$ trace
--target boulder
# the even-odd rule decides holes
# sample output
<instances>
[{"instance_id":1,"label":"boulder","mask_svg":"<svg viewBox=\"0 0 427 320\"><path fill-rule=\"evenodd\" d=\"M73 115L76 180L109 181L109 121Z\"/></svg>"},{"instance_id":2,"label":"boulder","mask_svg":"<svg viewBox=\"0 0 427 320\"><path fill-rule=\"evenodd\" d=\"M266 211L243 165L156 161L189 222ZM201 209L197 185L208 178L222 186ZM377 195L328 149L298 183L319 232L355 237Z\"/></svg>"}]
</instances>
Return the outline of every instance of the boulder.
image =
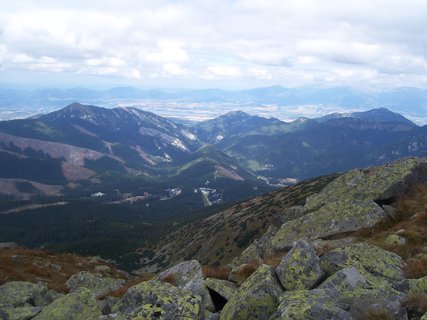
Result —
<instances>
[{"instance_id":1,"label":"boulder","mask_svg":"<svg viewBox=\"0 0 427 320\"><path fill-rule=\"evenodd\" d=\"M23 307L42 306L46 304L45 298L47 291L46 284L40 282L38 283L34 283L19 281L12 281L4 284L0 287L0 307Z\"/></svg>"},{"instance_id":2,"label":"boulder","mask_svg":"<svg viewBox=\"0 0 427 320\"><path fill-rule=\"evenodd\" d=\"M283 291L278 281L273 267L265 265L261 265L239 288L232 298L227 302L222 311L220 319L223 320L234 320L265 319L269 319L274 312L279 302L279 297L283 292Z\"/></svg>"},{"instance_id":3,"label":"boulder","mask_svg":"<svg viewBox=\"0 0 427 320\"><path fill-rule=\"evenodd\" d=\"M192 295L189 291L180 289L168 283L152 280L137 285L130 288L127 292L113 308L113 312L117 313L119 317L126 319L162 319L166 320L185 319L201 319L203 314L202 299L200 295Z\"/></svg>"},{"instance_id":4,"label":"boulder","mask_svg":"<svg viewBox=\"0 0 427 320\"><path fill-rule=\"evenodd\" d=\"M322 289L329 290L329 292L333 292L333 296L337 296L343 292L352 291L359 289L365 289L370 287L364 275L358 271L355 267L349 267L338 271L327 279L320 285L319 285L318 289Z\"/></svg>"},{"instance_id":5,"label":"boulder","mask_svg":"<svg viewBox=\"0 0 427 320\"><path fill-rule=\"evenodd\" d=\"M81 288L85 288L91 291L94 296L98 298L102 296L123 286L126 280L121 279L105 278L98 274L95 274L84 271L80 272L80 273L73 275L66 281L66 285L71 292L75 292Z\"/></svg>"},{"instance_id":6,"label":"boulder","mask_svg":"<svg viewBox=\"0 0 427 320\"><path fill-rule=\"evenodd\" d=\"M91 291L85 288L80 288L72 293L62 296L64 297L59 298L44 308L42 310L33 320L49 320L53 319L58 320L70 320L93 319L99 319L101 312L98 307Z\"/></svg>"},{"instance_id":7,"label":"boulder","mask_svg":"<svg viewBox=\"0 0 427 320\"><path fill-rule=\"evenodd\" d=\"M238 286L233 283L229 281L211 278L207 278L205 281L206 286L211 290L215 292L228 301L232 298L232 296L236 293Z\"/></svg>"},{"instance_id":8,"label":"boulder","mask_svg":"<svg viewBox=\"0 0 427 320\"><path fill-rule=\"evenodd\" d=\"M420 320L427 320L427 311L421 318Z\"/></svg>"},{"instance_id":9,"label":"boulder","mask_svg":"<svg viewBox=\"0 0 427 320\"><path fill-rule=\"evenodd\" d=\"M11 320L28 320L33 318L41 311L41 307L28 307L4 308L0 307L0 319Z\"/></svg>"},{"instance_id":10,"label":"boulder","mask_svg":"<svg viewBox=\"0 0 427 320\"><path fill-rule=\"evenodd\" d=\"M385 281L393 283L403 280L404 276L402 269L404 268L405 263L401 257L393 253L366 243L360 243L336 249L326 253L320 258L321 262L321 266L327 275L331 275L340 270L349 267L354 267L366 277L368 282L372 286L377 286L381 284Z\"/></svg>"},{"instance_id":11,"label":"boulder","mask_svg":"<svg viewBox=\"0 0 427 320\"><path fill-rule=\"evenodd\" d=\"M284 256L279 264L276 268L276 273L281 284L287 290L294 290L311 289L319 282L323 275L323 272L320 267L320 261L313 247L305 240L300 240L295 242L291 250Z\"/></svg>"},{"instance_id":12,"label":"boulder","mask_svg":"<svg viewBox=\"0 0 427 320\"><path fill-rule=\"evenodd\" d=\"M200 263L196 260L182 262L160 273L154 280L164 281L166 278L173 282L172 284L177 287L183 290L187 290L191 293L195 295L199 295L202 297L204 306L207 309L211 311L216 311L205 283L202 270Z\"/></svg>"},{"instance_id":13,"label":"boulder","mask_svg":"<svg viewBox=\"0 0 427 320\"><path fill-rule=\"evenodd\" d=\"M281 302L276 311L270 319L297 320L328 320L332 319L337 320L352 320L351 314L342 309L333 302L324 290L315 289L310 291L306 290L287 292L280 298Z\"/></svg>"}]
</instances>

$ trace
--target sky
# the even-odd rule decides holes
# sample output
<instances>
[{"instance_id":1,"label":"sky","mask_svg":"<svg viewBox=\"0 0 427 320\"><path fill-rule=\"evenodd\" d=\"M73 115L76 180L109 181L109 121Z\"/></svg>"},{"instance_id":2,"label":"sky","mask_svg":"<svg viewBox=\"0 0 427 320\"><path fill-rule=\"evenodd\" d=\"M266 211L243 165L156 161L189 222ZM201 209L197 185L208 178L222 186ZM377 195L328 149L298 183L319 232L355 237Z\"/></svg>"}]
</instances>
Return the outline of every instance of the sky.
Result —
<instances>
[{"instance_id":1,"label":"sky","mask_svg":"<svg viewBox=\"0 0 427 320\"><path fill-rule=\"evenodd\" d=\"M275 85L292 86L344 86L374 88L391 88L403 86L427 88L427 0L293 0L154 0L75 0L71 1L51 0L0 0L0 84L13 84L47 86L59 86L111 87L121 85L130 85L139 87L240 88Z\"/></svg>"}]
</instances>

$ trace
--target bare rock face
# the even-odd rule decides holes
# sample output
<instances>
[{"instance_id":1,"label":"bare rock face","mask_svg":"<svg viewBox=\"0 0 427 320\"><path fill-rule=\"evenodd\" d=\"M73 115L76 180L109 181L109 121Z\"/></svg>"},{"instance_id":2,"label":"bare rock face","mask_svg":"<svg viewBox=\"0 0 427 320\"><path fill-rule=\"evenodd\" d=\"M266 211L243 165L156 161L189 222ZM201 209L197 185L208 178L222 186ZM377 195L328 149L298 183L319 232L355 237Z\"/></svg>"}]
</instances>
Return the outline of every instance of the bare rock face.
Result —
<instances>
[{"instance_id":1,"label":"bare rock face","mask_svg":"<svg viewBox=\"0 0 427 320\"><path fill-rule=\"evenodd\" d=\"M323 272L320 266L320 261L313 247L305 240L300 240L295 242L291 250L284 256L279 264L276 268L276 272L280 282L285 289L286 290L294 290L311 289L319 282L323 275Z\"/></svg>"}]
</instances>

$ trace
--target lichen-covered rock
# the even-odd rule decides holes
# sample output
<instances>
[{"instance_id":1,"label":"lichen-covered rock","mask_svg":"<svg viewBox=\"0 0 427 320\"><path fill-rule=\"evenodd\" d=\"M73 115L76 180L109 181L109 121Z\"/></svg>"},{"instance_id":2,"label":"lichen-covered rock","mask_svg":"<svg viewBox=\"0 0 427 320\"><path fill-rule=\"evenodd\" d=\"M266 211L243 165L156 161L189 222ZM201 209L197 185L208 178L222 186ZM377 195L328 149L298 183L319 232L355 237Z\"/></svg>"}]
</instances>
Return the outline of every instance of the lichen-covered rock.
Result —
<instances>
[{"instance_id":1,"label":"lichen-covered rock","mask_svg":"<svg viewBox=\"0 0 427 320\"><path fill-rule=\"evenodd\" d=\"M117 313L126 319L161 319L165 320L186 319L201 319L203 312L201 295L192 295L189 291L180 289L168 283L164 283L154 280L136 285L130 288L127 292L113 308L113 312Z\"/></svg>"},{"instance_id":2,"label":"lichen-covered rock","mask_svg":"<svg viewBox=\"0 0 427 320\"><path fill-rule=\"evenodd\" d=\"M326 253L321 257L321 266L327 275L331 275L340 270L349 267L355 267L364 275L371 286L379 286L383 285L383 279L391 283L403 280L404 276L402 270L406 264L401 257L393 253L377 247L364 243L360 243L336 249ZM367 272L371 276L366 276Z\"/></svg>"},{"instance_id":3,"label":"lichen-covered rock","mask_svg":"<svg viewBox=\"0 0 427 320\"><path fill-rule=\"evenodd\" d=\"M328 320L332 319L337 320L352 320L351 314L342 309L331 300L326 291L316 289L311 291L305 290L300 291L286 292L280 299L281 303L274 314L270 319L297 320Z\"/></svg>"},{"instance_id":4,"label":"lichen-covered rock","mask_svg":"<svg viewBox=\"0 0 427 320\"><path fill-rule=\"evenodd\" d=\"M53 319L58 320L65 320L98 319L102 315L93 296L91 291L85 288L81 288L74 292L57 299L53 302L44 308L42 310L33 320L49 320Z\"/></svg>"},{"instance_id":5,"label":"lichen-covered rock","mask_svg":"<svg viewBox=\"0 0 427 320\"><path fill-rule=\"evenodd\" d=\"M234 320L265 319L269 319L274 312L279 302L279 297L283 292L278 281L273 267L265 265L261 265L239 288L234 296L227 302L222 311L220 319L223 320Z\"/></svg>"},{"instance_id":6,"label":"lichen-covered rock","mask_svg":"<svg viewBox=\"0 0 427 320\"><path fill-rule=\"evenodd\" d=\"M206 310L204 316L204 320L219 320L220 318L220 314L219 312L213 313L209 311Z\"/></svg>"},{"instance_id":7,"label":"lichen-covered rock","mask_svg":"<svg viewBox=\"0 0 427 320\"><path fill-rule=\"evenodd\" d=\"M347 291L352 291L360 289L365 289L370 287L364 275L359 272L355 267L348 267L337 272L324 281L317 289L322 289L329 290L338 294Z\"/></svg>"},{"instance_id":8,"label":"lichen-covered rock","mask_svg":"<svg viewBox=\"0 0 427 320\"><path fill-rule=\"evenodd\" d=\"M387 236L384 240L384 244L388 246L402 246L406 244L406 238L403 237L395 234Z\"/></svg>"},{"instance_id":9,"label":"lichen-covered rock","mask_svg":"<svg viewBox=\"0 0 427 320\"><path fill-rule=\"evenodd\" d=\"M46 304L45 300L45 296L47 292L46 284L42 283L34 283L19 281L12 281L4 284L0 287L0 307L22 307L41 306Z\"/></svg>"},{"instance_id":10,"label":"lichen-covered rock","mask_svg":"<svg viewBox=\"0 0 427 320\"><path fill-rule=\"evenodd\" d=\"M427 311L421 318L420 320L427 320Z\"/></svg>"},{"instance_id":11,"label":"lichen-covered rock","mask_svg":"<svg viewBox=\"0 0 427 320\"><path fill-rule=\"evenodd\" d=\"M24 307L8 308L4 308L0 307L0 319L5 320L27 320L31 319L37 315L41 310L41 308L39 307Z\"/></svg>"},{"instance_id":12,"label":"lichen-covered rock","mask_svg":"<svg viewBox=\"0 0 427 320\"><path fill-rule=\"evenodd\" d=\"M280 282L286 290L294 290L311 289L316 285L323 276L323 272L320 267L320 261L313 247L305 240L300 240L295 242L291 250L284 256L279 264L276 268L276 272Z\"/></svg>"},{"instance_id":13,"label":"lichen-covered rock","mask_svg":"<svg viewBox=\"0 0 427 320\"><path fill-rule=\"evenodd\" d=\"M334 299L336 304L340 306L343 309L348 311L354 319L364 319L365 312L370 309L379 308L384 309L391 313L394 320L407 320L407 310L401 306L405 296L406 295L388 287L383 288L365 289L357 289L353 291L343 291L339 294L336 295L335 292L327 291L331 299Z\"/></svg>"},{"instance_id":14,"label":"lichen-covered rock","mask_svg":"<svg viewBox=\"0 0 427 320\"><path fill-rule=\"evenodd\" d=\"M116 279L105 277L105 278L98 274L95 274L84 271L80 272L80 273L73 275L67 280L66 284L70 292L75 292L81 288L85 288L91 291L95 297L99 297L111 291L113 291L123 286L126 280L120 279Z\"/></svg>"},{"instance_id":15,"label":"lichen-covered rock","mask_svg":"<svg viewBox=\"0 0 427 320\"><path fill-rule=\"evenodd\" d=\"M238 287L233 283L229 281L212 278L207 278L205 281L206 286L213 291L217 293L222 297L227 300L227 301L231 299L232 297L236 292Z\"/></svg>"},{"instance_id":16,"label":"lichen-covered rock","mask_svg":"<svg viewBox=\"0 0 427 320\"><path fill-rule=\"evenodd\" d=\"M374 226L387 215L373 200L364 201L349 199L343 199L339 201L333 200L325 204L320 208L315 211L308 213L300 218L290 221L282 225L278 232L271 238L271 246L272 250L283 250L290 247L293 241L301 237L311 240L357 230L361 228Z\"/></svg>"},{"instance_id":17,"label":"lichen-covered rock","mask_svg":"<svg viewBox=\"0 0 427 320\"><path fill-rule=\"evenodd\" d=\"M427 159L407 158L392 163L377 167L366 169L358 169L352 170L340 176L325 187L319 194L308 197L304 209L310 211L314 211L325 205L333 200L338 202L343 200L350 199L365 201L368 200L383 200L391 198L403 193L408 189L410 185L416 181L427 172Z\"/></svg>"},{"instance_id":18,"label":"lichen-covered rock","mask_svg":"<svg viewBox=\"0 0 427 320\"><path fill-rule=\"evenodd\" d=\"M427 173L427 159L408 158L383 166L362 170L356 169L342 175L327 185L320 193L308 197L304 208L305 214L297 219L284 223L276 234L272 237L270 246L275 250L279 250L289 247L294 240L300 237L312 240L346 232L357 230L364 227L371 227L389 215L378 205L374 201L383 200L395 197L407 190L409 186Z\"/></svg>"},{"instance_id":19,"label":"lichen-covered rock","mask_svg":"<svg viewBox=\"0 0 427 320\"><path fill-rule=\"evenodd\" d=\"M155 279L161 281L170 276L173 280L173 285L183 290L187 290L195 295L199 295L202 297L204 306L207 309L211 311L216 311L205 283L202 270L200 263L196 260L192 260L190 261L185 261L173 266L170 268L160 273Z\"/></svg>"},{"instance_id":20,"label":"lichen-covered rock","mask_svg":"<svg viewBox=\"0 0 427 320\"><path fill-rule=\"evenodd\" d=\"M411 293L419 292L427 294L427 276L424 276L424 277L417 279L410 279L406 280L408 283L408 292Z\"/></svg>"}]
</instances>

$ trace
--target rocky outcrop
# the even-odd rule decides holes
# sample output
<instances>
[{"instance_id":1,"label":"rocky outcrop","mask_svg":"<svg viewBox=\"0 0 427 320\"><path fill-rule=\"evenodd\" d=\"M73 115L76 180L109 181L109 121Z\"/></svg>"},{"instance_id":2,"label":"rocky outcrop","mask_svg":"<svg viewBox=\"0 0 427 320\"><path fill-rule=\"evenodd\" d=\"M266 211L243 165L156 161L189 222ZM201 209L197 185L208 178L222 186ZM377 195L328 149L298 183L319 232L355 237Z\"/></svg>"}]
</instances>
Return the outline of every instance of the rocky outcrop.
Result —
<instances>
[{"instance_id":1,"label":"rocky outcrop","mask_svg":"<svg viewBox=\"0 0 427 320\"><path fill-rule=\"evenodd\" d=\"M205 281L206 286L211 290L215 292L227 301L231 299L236 292L238 287L237 285L229 281L212 278L207 278Z\"/></svg>"}]
</instances>

